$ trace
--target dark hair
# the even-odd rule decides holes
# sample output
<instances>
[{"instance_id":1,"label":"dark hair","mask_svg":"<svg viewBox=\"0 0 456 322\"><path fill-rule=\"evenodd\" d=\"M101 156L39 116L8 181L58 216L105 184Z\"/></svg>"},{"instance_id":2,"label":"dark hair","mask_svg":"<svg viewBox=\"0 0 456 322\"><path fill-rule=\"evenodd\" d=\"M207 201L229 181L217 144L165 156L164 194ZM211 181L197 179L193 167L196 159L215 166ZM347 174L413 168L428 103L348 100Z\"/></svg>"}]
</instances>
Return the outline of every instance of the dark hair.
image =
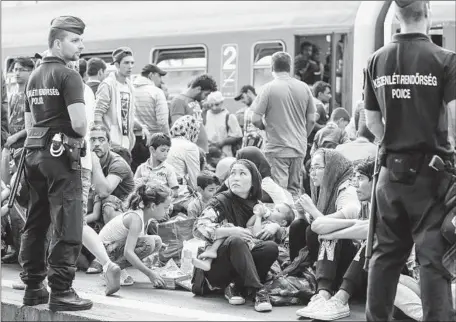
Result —
<instances>
[{"instance_id":1,"label":"dark hair","mask_svg":"<svg viewBox=\"0 0 456 322\"><path fill-rule=\"evenodd\" d=\"M157 133L154 133L151 137L149 144L148 142L148 147L152 147L152 148L156 149L161 146L166 146L171 147L171 138L167 135L161 132Z\"/></svg>"},{"instance_id":2,"label":"dark hair","mask_svg":"<svg viewBox=\"0 0 456 322\"><path fill-rule=\"evenodd\" d=\"M94 58L89 59L87 63L87 72L88 76L96 76L100 70L106 70L107 66L105 62L100 58L96 57L92 57Z\"/></svg>"},{"instance_id":3,"label":"dark hair","mask_svg":"<svg viewBox=\"0 0 456 322\"><path fill-rule=\"evenodd\" d=\"M319 93L324 93L324 92L328 87L331 91L331 86L329 83L322 81L318 81L313 85L312 90L313 88L313 96L317 98Z\"/></svg>"},{"instance_id":4,"label":"dark hair","mask_svg":"<svg viewBox=\"0 0 456 322\"><path fill-rule=\"evenodd\" d=\"M273 70L276 72L290 72L291 68L291 57L288 53L284 52L277 52L272 55L272 62Z\"/></svg>"},{"instance_id":5,"label":"dark hair","mask_svg":"<svg viewBox=\"0 0 456 322\"><path fill-rule=\"evenodd\" d=\"M415 1L410 4L402 8L398 7L397 8L397 12L400 20L402 20L406 23L414 23L419 21L426 17L429 14L427 6L429 5L429 1Z\"/></svg>"},{"instance_id":6,"label":"dark hair","mask_svg":"<svg viewBox=\"0 0 456 322\"><path fill-rule=\"evenodd\" d=\"M294 212L292 208L289 204L285 203L283 203L287 208L287 213L285 214L286 226L288 226L293 222L294 218L295 217Z\"/></svg>"},{"instance_id":7,"label":"dark hair","mask_svg":"<svg viewBox=\"0 0 456 322\"><path fill-rule=\"evenodd\" d=\"M21 57L17 57L14 61L14 63L13 65L17 63L26 68L32 70L34 69L35 65L33 61L30 57L26 57L22 56Z\"/></svg>"},{"instance_id":8,"label":"dark hair","mask_svg":"<svg viewBox=\"0 0 456 322\"><path fill-rule=\"evenodd\" d=\"M341 119L341 118L348 122L350 121L350 116L347 110L343 108L336 108L331 114L330 120L335 121Z\"/></svg>"},{"instance_id":9,"label":"dark hair","mask_svg":"<svg viewBox=\"0 0 456 322\"><path fill-rule=\"evenodd\" d=\"M85 59L79 59L78 64L79 64L79 68L78 68L80 76L83 78L87 70L87 63Z\"/></svg>"},{"instance_id":10,"label":"dark hair","mask_svg":"<svg viewBox=\"0 0 456 322\"><path fill-rule=\"evenodd\" d=\"M219 148L215 146L211 146L210 148L209 146L208 154L207 152L206 156L208 159L217 158L221 158L222 156L222 150Z\"/></svg>"},{"instance_id":11,"label":"dark hair","mask_svg":"<svg viewBox=\"0 0 456 322\"><path fill-rule=\"evenodd\" d=\"M307 41L304 41L300 46L300 51L302 52L305 47L312 47L312 50L314 46L311 42Z\"/></svg>"},{"instance_id":12,"label":"dark hair","mask_svg":"<svg viewBox=\"0 0 456 322\"><path fill-rule=\"evenodd\" d=\"M123 147L119 146L113 146L112 148L111 146L111 151L117 154L123 158L127 163L130 167L131 166L132 160L132 156L129 150Z\"/></svg>"},{"instance_id":13,"label":"dark hair","mask_svg":"<svg viewBox=\"0 0 456 322\"><path fill-rule=\"evenodd\" d=\"M207 74L203 74L198 76L192 80L189 86L189 87L193 88L200 87L202 91L209 91L213 92L217 91L217 84L213 77Z\"/></svg>"},{"instance_id":14,"label":"dark hair","mask_svg":"<svg viewBox=\"0 0 456 322\"><path fill-rule=\"evenodd\" d=\"M170 196L171 192L169 188L162 184L155 182L142 182L136 186L134 190L127 199L126 203L129 209L133 210L137 210L140 208L140 204L143 203L145 209L152 204L158 205L166 201L166 199Z\"/></svg>"},{"instance_id":15,"label":"dark hair","mask_svg":"<svg viewBox=\"0 0 456 322\"><path fill-rule=\"evenodd\" d=\"M57 28L51 28L48 37L48 44L49 48L53 48L54 42L57 38L58 39L62 41L68 34L68 32L64 30Z\"/></svg>"},{"instance_id":16,"label":"dark hair","mask_svg":"<svg viewBox=\"0 0 456 322\"><path fill-rule=\"evenodd\" d=\"M359 129L357 135L358 133L358 137L363 137L367 139L371 142L374 142L375 138L375 135L369 130L366 124L362 124Z\"/></svg>"},{"instance_id":17,"label":"dark hair","mask_svg":"<svg viewBox=\"0 0 456 322\"><path fill-rule=\"evenodd\" d=\"M110 131L102 124L95 124L95 123L91 125L89 129L89 132L94 131L101 131L105 132L108 142L110 142Z\"/></svg>"},{"instance_id":18,"label":"dark hair","mask_svg":"<svg viewBox=\"0 0 456 322\"><path fill-rule=\"evenodd\" d=\"M206 187L212 184L220 185L220 184L219 180L215 174L211 172L206 170L199 173L199 174L197 177L197 186L204 190Z\"/></svg>"},{"instance_id":19,"label":"dark hair","mask_svg":"<svg viewBox=\"0 0 456 322\"><path fill-rule=\"evenodd\" d=\"M358 172L363 175L367 176L370 180L372 180L374 173L375 163L375 159L373 158L368 158L363 160L358 163L357 164L354 169L354 172Z\"/></svg>"}]
</instances>

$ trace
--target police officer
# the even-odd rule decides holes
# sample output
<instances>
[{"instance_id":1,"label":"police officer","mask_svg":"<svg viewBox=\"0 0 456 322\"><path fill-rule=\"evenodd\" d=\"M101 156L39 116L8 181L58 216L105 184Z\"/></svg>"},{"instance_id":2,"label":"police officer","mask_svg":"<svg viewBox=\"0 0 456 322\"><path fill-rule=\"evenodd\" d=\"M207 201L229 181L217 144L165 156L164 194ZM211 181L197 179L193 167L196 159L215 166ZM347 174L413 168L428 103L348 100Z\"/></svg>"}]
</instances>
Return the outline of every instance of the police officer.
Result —
<instances>
[{"instance_id":1,"label":"police officer","mask_svg":"<svg viewBox=\"0 0 456 322\"><path fill-rule=\"evenodd\" d=\"M384 321L392 319L393 303L400 273L405 264L414 243L420 268L420 279L424 321L453 321L451 298L450 276L442 264L442 258L449 246L440 231L444 217L445 208L442 200L450 179L447 171L436 171L429 166L434 156L439 156L450 168L453 163L453 147L449 144L448 127L448 110L455 110L456 94L456 54L433 44L427 35L430 25L430 1L396 0L396 9L402 32L393 36L393 41L376 52L369 58L365 86L365 102L367 123L370 130L379 138L383 138L381 164L376 194L378 208L375 232L378 242L374 247L369 269L366 316L369 321Z\"/></svg>"},{"instance_id":2,"label":"police officer","mask_svg":"<svg viewBox=\"0 0 456 322\"><path fill-rule=\"evenodd\" d=\"M52 311L73 311L90 309L93 304L90 300L81 299L72 288L72 283L75 276L76 264L81 248L83 222L82 211L82 191L80 160L83 138L87 129L84 101L84 89L82 79L76 71L66 67L67 63L78 60L83 47L82 36L85 26L80 18L69 16L62 16L53 19L48 37L49 55L44 57L39 67L31 74L26 90L27 99L25 110L25 118L28 135L25 145L27 152L25 163L25 176L30 189L30 197L28 209L28 217L25 225L19 259L22 266L21 279L26 285L23 301L24 305L35 305L47 303ZM53 228L48 260L49 270L46 269L46 249L45 242L46 234L51 223ZM43 283L47 273L51 297Z\"/></svg>"}]
</instances>

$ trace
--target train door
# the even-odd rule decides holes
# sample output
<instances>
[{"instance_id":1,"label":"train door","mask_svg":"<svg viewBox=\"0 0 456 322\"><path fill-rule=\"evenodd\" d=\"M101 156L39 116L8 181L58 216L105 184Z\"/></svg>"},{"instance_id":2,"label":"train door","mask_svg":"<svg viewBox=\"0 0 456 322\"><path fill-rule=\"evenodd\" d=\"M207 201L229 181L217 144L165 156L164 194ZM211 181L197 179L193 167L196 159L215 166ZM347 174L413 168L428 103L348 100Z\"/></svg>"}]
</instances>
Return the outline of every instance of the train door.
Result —
<instances>
[{"instance_id":1,"label":"train door","mask_svg":"<svg viewBox=\"0 0 456 322\"><path fill-rule=\"evenodd\" d=\"M349 48L348 43L348 34L344 33L325 34L304 36L303 35L295 36L295 62L293 70L295 77L304 81L311 87L318 81L322 81L331 85L331 98L327 104L327 109L329 115L335 107L344 107L351 113L351 96L346 94L350 93L349 83L345 80L347 73L347 69L350 65L349 56L347 52ZM316 69L313 73L309 72L309 65L306 61L306 56L310 54L310 59L315 63L312 68ZM310 46L312 52L308 52Z\"/></svg>"}]
</instances>

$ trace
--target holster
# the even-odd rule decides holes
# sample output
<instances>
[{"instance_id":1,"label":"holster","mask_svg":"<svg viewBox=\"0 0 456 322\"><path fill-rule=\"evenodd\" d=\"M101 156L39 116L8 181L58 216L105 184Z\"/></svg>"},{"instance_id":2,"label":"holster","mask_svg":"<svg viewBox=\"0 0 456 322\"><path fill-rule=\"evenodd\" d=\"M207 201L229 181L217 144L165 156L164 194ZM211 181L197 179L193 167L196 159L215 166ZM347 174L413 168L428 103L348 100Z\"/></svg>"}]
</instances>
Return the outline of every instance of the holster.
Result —
<instances>
[{"instance_id":1,"label":"holster","mask_svg":"<svg viewBox=\"0 0 456 322\"><path fill-rule=\"evenodd\" d=\"M81 170L81 165L80 161L82 156L85 156L86 152L86 146L84 138L73 138L66 136L68 135L63 134L63 143L66 152L69 159L71 170Z\"/></svg>"},{"instance_id":2,"label":"holster","mask_svg":"<svg viewBox=\"0 0 456 322\"><path fill-rule=\"evenodd\" d=\"M48 127L33 127L28 130L27 137L25 142L24 147L30 150L37 149L44 149L47 145L49 142L50 137L49 132L50 128Z\"/></svg>"}]
</instances>

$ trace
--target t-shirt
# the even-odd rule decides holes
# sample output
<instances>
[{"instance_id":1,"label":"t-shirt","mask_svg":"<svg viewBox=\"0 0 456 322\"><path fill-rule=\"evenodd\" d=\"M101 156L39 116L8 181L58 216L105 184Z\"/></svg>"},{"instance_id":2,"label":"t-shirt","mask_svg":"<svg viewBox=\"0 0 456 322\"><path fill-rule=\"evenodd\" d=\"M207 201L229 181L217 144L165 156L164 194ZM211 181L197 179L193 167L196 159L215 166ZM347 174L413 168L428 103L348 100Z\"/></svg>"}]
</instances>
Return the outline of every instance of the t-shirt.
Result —
<instances>
[{"instance_id":1,"label":"t-shirt","mask_svg":"<svg viewBox=\"0 0 456 322\"><path fill-rule=\"evenodd\" d=\"M131 95L130 90L127 84L123 83L117 82L117 86L120 93L121 107L121 115L122 133L125 137L129 135L129 115L130 105Z\"/></svg>"},{"instance_id":2,"label":"t-shirt","mask_svg":"<svg viewBox=\"0 0 456 322\"><path fill-rule=\"evenodd\" d=\"M419 33L394 34L392 42L375 52L369 59L365 80L365 110L380 112L385 120L385 132L382 143L387 152L399 152L437 154L444 156L452 156L454 151L449 141L448 132L448 109L446 104L456 99L456 53L442 48L432 42L428 36Z\"/></svg>"},{"instance_id":3,"label":"t-shirt","mask_svg":"<svg viewBox=\"0 0 456 322\"><path fill-rule=\"evenodd\" d=\"M281 73L276 75L274 80L264 85L262 89L252 105L253 112L265 117L266 145L264 152L274 156L283 157L304 157L307 150L307 143L306 114L315 114L315 107L312 94L308 85L292 77L287 73Z\"/></svg>"},{"instance_id":4,"label":"t-shirt","mask_svg":"<svg viewBox=\"0 0 456 322\"><path fill-rule=\"evenodd\" d=\"M172 167L165 162L156 167L152 167L152 163L151 159L149 159L138 167L134 176L135 182L139 182L143 179L157 182L165 185L172 189L178 187L178 183L176 174Z\"/></svg>"},{"instance_id":5,"label":"t-shirt","mask_svg":"<svg viewBox=\"0 0 456 322\"><path fill-rule=\"evenodd\" d=\"M111 194L116 197L123 201L125 201L128 196L133 190L135 185L132 171L126 161L120 156L114 152L110 151L105 162L101 166L104 174L106 178L109 174L118 176L121 180L118 185Z\"/></svg>"},{"instance_id":6,"label":"t-shirt","mask_svg":"<svg viewBox=\"0 0 456 322\"><path fill-rule=\"evenodd\" d=\"M86 82L86 86L87 84L93 92L95 96L96 94L96 93L101 82L96 80L91 80Z\"/></svg>"},{"instance_id":7,"label":"t-shirt","mask_svg":"<svg viewBox=\"0 0 456 322\"><path fill-rule=\"evenodd\" d=\"M61 132L71 137L79 138L82 137L73 130L71 120L68 111L68 106L76 103L80 103L84 104L84 88L82 79L78 72L67 67L64 61L57 57L49 56L44 58L41 63L31 74L27 85L26 92L27 98L25 108L25 112L31 112L35 122L34 126L39 127L50 127L52 132Z\"/></svg>"},{"instance_id":8,"label":"t-shirt","mask_svg":"<svg viewBox=\"0 0 456 322\"><path fill-rule=\"evenodd\" d=\"M187 115L192 115L201 122L201 126L199 135L196 144L207 153L208 151L208 140L206 131L202 123L202 109L200 105L197 101L190 97L183 94L179 94L172 100L169 109L170 113L171 127L175 120L182 116Z\"/></svg>"},{"instance_id":9,"label":"t-shirt","mask_svg":"<svg viewBox=\"0 0 456 322\"><path fill-rule=\"evenodd\" d=\"M343 144L341 144L336 147L336 151L340 152L342 155L352 162L369 158L375 158L377 149L376 145L368 141L368 139L360 137L354 141Z\"/></svg>"}]
</instances>

